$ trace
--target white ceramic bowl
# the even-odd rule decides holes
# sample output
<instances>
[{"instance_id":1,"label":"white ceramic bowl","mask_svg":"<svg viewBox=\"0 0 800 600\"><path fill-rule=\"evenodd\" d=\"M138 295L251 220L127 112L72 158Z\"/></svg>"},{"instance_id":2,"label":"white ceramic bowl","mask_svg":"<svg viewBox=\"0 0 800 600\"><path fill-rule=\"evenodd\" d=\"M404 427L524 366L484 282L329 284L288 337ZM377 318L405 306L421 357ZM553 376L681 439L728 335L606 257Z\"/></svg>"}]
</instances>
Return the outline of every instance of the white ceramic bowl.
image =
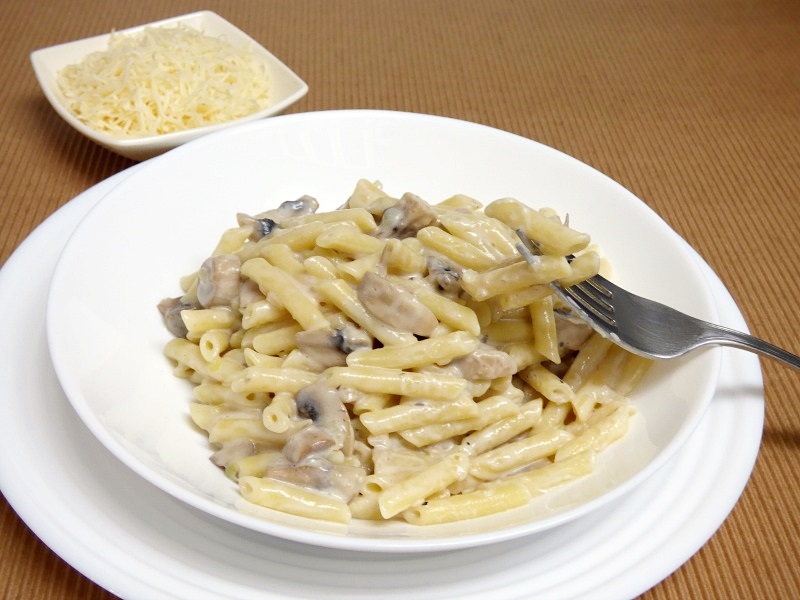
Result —
<instances>
[{"instance_id":1,"label":"white ceramic bowl","mask_svg":"<svg viewBox=\"0 0 800 600\"><path fill-rule=\"evenodd\" d=\"M210 36L223 36L227 41L236 46L250 45L256 59L263 62L269 70L271 77L269 105L262 110L236 120L162 135L120 139L92 129L74 116L66 106L56 81L57 73L66 66L79 62L88 54L107 49L110 33L33 51L30 57L36 77L48 101L60 116L75 129L100 145L133 160L144 160L160 154L196 138L241 123L260 119L278 114L303 97L308 92L308 86L302 79L265 48L237 27L213 12L202 11L118 31L122 34L135 34L147 27L172 27L183 25L196 29Z\"/></svg>"},{"instance_id":2,"label":"white ceramic bowl","mask_svg":"<svg viewBox=\"0 0 800 600\"><path fill-rule=\"evenodd\" d=\"M96 437L129 467L163 490L210 514L264 533L321 546L374 551L428 551L479 545L539 532L585 515L634 488L669 459L701 420L715 388L719 366L718 349L701 350L684 359L656 364L633 396L637 412L628 435L603 453L594 474L502 515L439 526L418 527L398 523L382 524L354 521L348 529L268 511L243 508L234 484L210 463L206 437L188 424L189 384L174 377L161 351L169 336L154 305L177 291L177 277L194 271L212 250L222 230L235 224L235 212L255 213L307 193L319 199L321 211L334 208L350 195L357 178L378 179L393 193L412 191L433 201L461 192L485 202L510 195L536 207L550 206L570 216L572 226L591 234L615 267L615 279L632 290L713 322L718 317L710 289L688 247L652 210L618 184L583 163L533 141L487 127L439 117L375 111L336 111L283 116L237 127L201 139L148 162L110 192L82 222L66 246L54 274L47 310L48 340L56 372L74 408Z\"/></svg>"}]
</instances>

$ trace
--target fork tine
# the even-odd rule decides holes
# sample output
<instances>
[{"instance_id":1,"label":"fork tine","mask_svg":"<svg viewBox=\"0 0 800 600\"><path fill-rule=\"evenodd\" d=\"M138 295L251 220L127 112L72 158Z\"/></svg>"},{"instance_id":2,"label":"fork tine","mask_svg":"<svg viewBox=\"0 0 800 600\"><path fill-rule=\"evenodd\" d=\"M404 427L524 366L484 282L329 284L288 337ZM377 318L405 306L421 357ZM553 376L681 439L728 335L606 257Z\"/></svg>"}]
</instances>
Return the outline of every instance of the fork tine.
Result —
<instances>
[{"instance_id":1,"label":"fork tine","mask_svg":"<svg viewBox=\"0 0 800 600\"><path fill-rule=\"evenodd\" d=\"M527 236L521 229L517 228L515 232L522 243L516 244L517 249L523 257L529 264L533 264L536 260L537 256L541 255L541 252L538 246L531 240Z\"/></svg>"},{"instance_id":2,"label":"fork tine","mask_svg":"<svg viewBox=\"0 0 800 600\"><path fill-rule=\"evenodd\" d=\"M603 293L589 280L567 287L563 287L556 283L550 284L555 292L572 307L585 312L595 321L600 320L607 328L616 329L616 323L613 304L610 303L610 296Z\"/></svg>"},{"instance_id":3,"label":"fork tine","mask_svg":"<svg viewBox=\"0 0 800 600\"><path fill-rule=\"evenodd\" d=\"M605 312L614 313L614 307L612 303L613 297L612 291L604 285L604 281L597 275L576 284L571 287L577 287L598 306L602 308Z\"/></svg>"},{"instance_id":4,"label":"fork tine","mask_svg":"<svg viewBox=\"0 0 800 600\"><path fill-rule=\"evenodd\" d=\"M604 325L612 330L616 328L612 298L613 294L607 285L606 280L598 275L568 287L562 286L557 282L552 282L551 287L563 301L579 311L585 312L594 320L600 320ZM515 245L527 262L533 264L541 253L539 247L519 228L514 230L522 243ZM571 261L572 256L566 258Z\"/></svg>"}]
</instances>

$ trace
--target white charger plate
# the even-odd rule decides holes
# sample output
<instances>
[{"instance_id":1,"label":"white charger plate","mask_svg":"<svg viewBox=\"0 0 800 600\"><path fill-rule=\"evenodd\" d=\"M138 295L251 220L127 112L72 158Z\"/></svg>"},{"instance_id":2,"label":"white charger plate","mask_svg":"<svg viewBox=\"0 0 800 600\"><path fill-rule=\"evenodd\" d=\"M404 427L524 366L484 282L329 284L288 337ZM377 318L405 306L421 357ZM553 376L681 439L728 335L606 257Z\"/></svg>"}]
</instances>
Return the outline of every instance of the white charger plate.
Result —
<instances>
[{"instance_id":1,"label":"white charger plate","mask_svg":"<svg viewBox=\"0 0 800 600\"><path fill-rule=\"evenodd\" d=\"M758 358L745 352L723 348L719 384L705 417L678 453L661 470L630 493L589 516L538 535L481 548L420 555L366 554L316 548L259 534L194 510L135 475L101 446L71 409L50 364L42 315L53 269L64 244L82 217L129 172L122 173L94 187L60 209L33 232L0 270L0 305L5 306L0 356L5 366L0 384L0 491L35 534L74 568L113 593L128 599L245 600L313 597L320 600L354 598L418 599L469 598L521 599L530 597L592 600L633 598L659 582L686 561L711 537L735 505L750 475L759 447L763 422L763 386ZM745 322L725 287L698 257L711 286L722 324L746 331Z\"/></svg>"},{"instance_id":2,"label":"white charger plate","mask_svg":"<svg viewBox=\"0 0 800 600\"><path fill-rule=\"evenodd\" d=\"M463 192L485 203L509 195L535 207L552 206L579 230L587 231L610 259L620 284L708 321L717 321L717 311L706 280L681 239L651 209L613 180L561 152L509 133L468 122L416 114L363 110L296 114L244 125L196 141L148 163L104 198L82 221L62 252L51 285L47 321L51 357L60 382L81 418L104 445L140 475L192 506L255 530L297 541L350 550L383 551L436 551L491 543L545 530L588 513L637 486L673 455L700 421L717 383L720 350L710 347L683 359L655 364L632 396L637 410L626 436L603 452L593 474L533 500L528 505L496 515L449 524L427 526L354 520L346 527L288 515L243 504L235 485L207 459L211 452L206 437L188 425L189 384L174 377L161 351L169 336L154 305L163 297L179 294L178 277L194 271L214 247L222 231L235 225L235 212L256 213L307 193L317 198L325 211L344 203L359 178L379 179L391 195L412 191L433 202Z\"/></svg>"}]
</instances>

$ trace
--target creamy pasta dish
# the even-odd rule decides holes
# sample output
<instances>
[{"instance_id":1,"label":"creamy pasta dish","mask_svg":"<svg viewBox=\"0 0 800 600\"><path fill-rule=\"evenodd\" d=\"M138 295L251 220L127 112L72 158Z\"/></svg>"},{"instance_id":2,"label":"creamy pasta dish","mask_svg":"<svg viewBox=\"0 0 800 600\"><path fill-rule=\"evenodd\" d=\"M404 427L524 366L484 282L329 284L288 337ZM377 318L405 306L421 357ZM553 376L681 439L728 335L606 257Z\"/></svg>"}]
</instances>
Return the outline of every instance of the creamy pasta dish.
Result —
<instances>
[{"instance_id":1,"label":"creamy pasta dish","mask_svg":"<svg viewBox=\"0 0 800 600\"><path fill-rule=\"evenodd\" d=\"M211 458L238 486L243 498L258 505L305 517L345 523L352 519L397 520L423 525L474 518L511 509L591 472L597 455L626 433L633 410L628 396L650 363L621 349L572 316L551 292L550 282L573 283L596 274L602 263L588 236L573 229L551 209L536 210L510 197L483 204L462 194L431 203L412 193L390 197L380 184L361 179L339 210L320 212L316 199L304 196L257 215L237 214L237 225L223 232L210 257L181 282L182 295L162 301L158 306L173 337L164 347L177 375L193 383L192 421L209 436ZM529 265L516 249L518 227L534 242L541 255Z\"/></svg>"}]
</instances>

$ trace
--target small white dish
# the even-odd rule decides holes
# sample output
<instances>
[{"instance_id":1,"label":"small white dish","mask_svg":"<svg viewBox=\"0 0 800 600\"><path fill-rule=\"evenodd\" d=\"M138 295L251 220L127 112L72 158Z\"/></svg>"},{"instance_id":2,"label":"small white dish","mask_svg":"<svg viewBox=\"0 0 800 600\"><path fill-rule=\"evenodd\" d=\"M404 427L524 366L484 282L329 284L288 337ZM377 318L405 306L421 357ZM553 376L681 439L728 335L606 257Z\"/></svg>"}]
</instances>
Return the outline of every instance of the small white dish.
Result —
<instances>
[{"instance_id":1,"label":"small white dish","mask_svg":"<svg viewBox=\"0 0 800 600\"><path fill-rule=\"evenodd\" d=\"M203 511L257 531L320 546L380 552L419 552L476 546L543 532L592 512L639 486L677 452L702 419L716 388L721 351L714 347L675 361L657 363L632 397L637 411L627 436L604 451L594 474L533 501L530 505L491 517L438 526L417 527L400 523L378 524L356 520L347 529L265 510L244 510L235 485L208 460L211 451L205 436L188 424L189 384L174 377L162 351L169 338L155 305L176 289L178 276L194 271L215 245L221 231L235 223L235 212L255 213L306 193L319 199L321 210L330 210L347 198L358 177L382 181L387 190L412 191L433 201L461 192L485 202L509 195L536 207L551 206L603 247L622 286L708 321L719 321L709 284L685 243L651 209L618 184L583 163L536 142L476 124L431 116L375 111L338 111L283 116L238 127L191 143L146 164L115 188L87 215L66 245L53 276L47 311L48 341L56 373L74 408L96 437L129 467L165 491Z\"/></svg>"},{"instance_id":2,"label":"small white dish","mask_svg":"<svg viewBox=\"0 0 800 600\"><path fill-rule=\"evenodd\" d=\"M117 138L91 128L74 116L66 106L56 81L58 72L68 65L80 62L88 54L107 49L110 33L37 50L31 53L30 59L37 79L48 101L60 116L77 131L104 147L128 158L139 161L153 157L201 136L235 125L272 116L280 113L307 94L308 86L300 77L259 43L229 22L211 11L202 11L121 30L117 33L129 35L138 33L147 27L174 27L182 25L196 29L207 35L223 37L234 46L249 45L253 50L254 56L266 65L271 75L269 106L248 116L222 123L166 134L136 138Z\"/></svg>"}]
</instances>

